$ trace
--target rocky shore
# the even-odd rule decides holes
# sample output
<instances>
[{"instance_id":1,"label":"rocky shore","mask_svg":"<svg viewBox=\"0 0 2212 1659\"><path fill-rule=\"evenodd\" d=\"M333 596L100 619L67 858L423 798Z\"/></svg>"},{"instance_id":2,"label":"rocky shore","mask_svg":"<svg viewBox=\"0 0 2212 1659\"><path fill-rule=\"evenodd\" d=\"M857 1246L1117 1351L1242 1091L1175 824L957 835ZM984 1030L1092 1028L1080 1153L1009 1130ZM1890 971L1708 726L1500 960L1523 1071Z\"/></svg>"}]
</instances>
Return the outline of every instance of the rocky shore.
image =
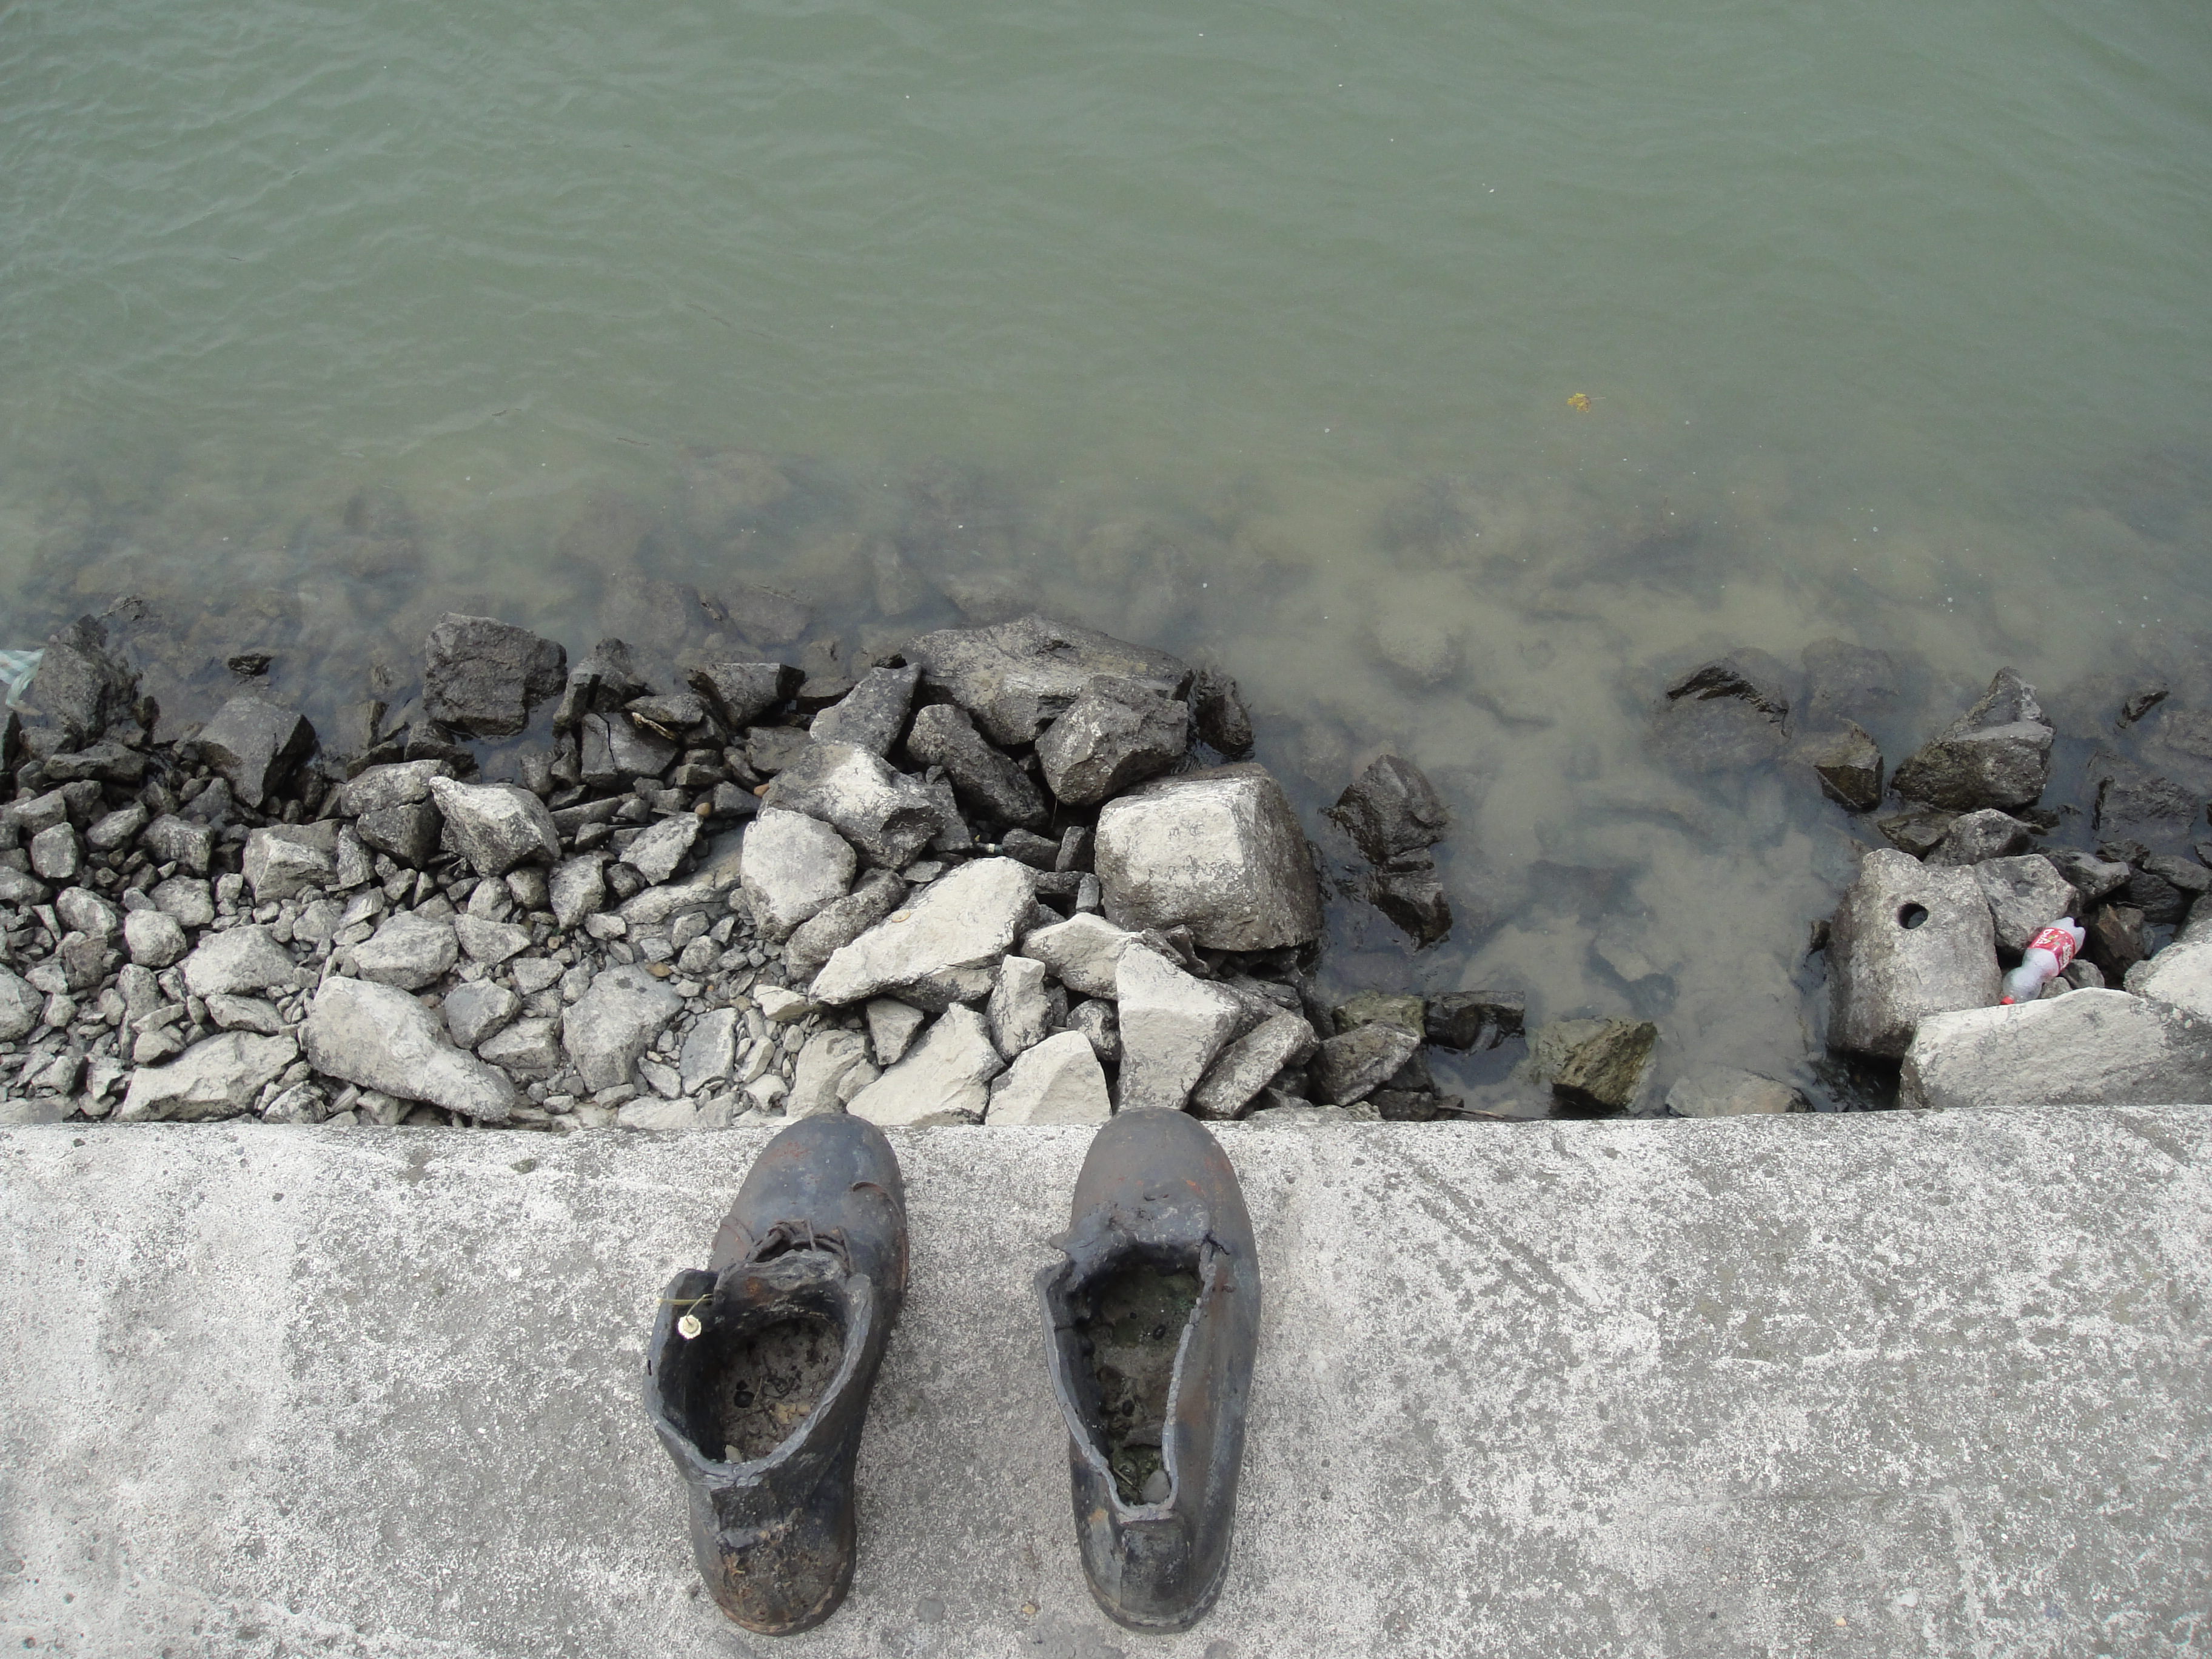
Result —
<instances>
[{"instance_id":1,"label":"rocky shore","mask_svg":"<svg viewBox=\"0 0 2212 1659\"><path fill-rule=\"evenodd\" d=\"M244 690L187 736L154 741L158 714L98 618L58 632L5 731L12 796L0 810L0 1074L9 1120L191 1120L257 1114L270 1121L684 1128L842 1109L883 1124L1096 1122L1122 1104L1183 1107L1205 1118L1424 1120L1456 1112L1423 1062L1429 1044L1480 1051L1519 1036L1522 1006L1513 995L1366 996L1325 1007L1313 980L1323 918L1313 849L1275 778L1248 759L1253 733L1234 684L1151 649L1039 617L926 634L853 678L770 660L708 661L653 684L624 642L607 639L572 667L562 646L495 619L448 614L423 641L420 698L369 715L354 753L323 745L301 714ZM1426 778L1392 755L1347 787L1334 814L1372 862L1375 902L1424 943L1451 926L1428 854L1450 818ZM516 781L482 781L480 750L495 749Z\"/></svg>"}]
</instances>

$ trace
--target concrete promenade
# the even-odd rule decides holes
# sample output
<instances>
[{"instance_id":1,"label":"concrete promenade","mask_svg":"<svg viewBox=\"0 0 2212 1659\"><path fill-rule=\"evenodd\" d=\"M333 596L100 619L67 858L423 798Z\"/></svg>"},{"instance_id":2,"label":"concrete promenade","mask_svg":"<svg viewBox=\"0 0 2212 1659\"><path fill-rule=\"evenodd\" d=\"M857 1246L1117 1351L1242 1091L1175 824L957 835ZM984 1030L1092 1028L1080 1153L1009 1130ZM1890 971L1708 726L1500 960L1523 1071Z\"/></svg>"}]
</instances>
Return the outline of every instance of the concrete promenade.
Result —
<instances>
[{"instance_id":1,"label":"concrete promenade","mask_svg":"<svg viewBox=\"0 0 2212 1659\"><path fill-rule=\"evenodd\" d=\"M745 1636L695 1589L678 1487L636 1400L641 1345L654 1298L672 1268L695 1262L764 1132L658 1137L208 1126L52 1126L0 1133L0 1649L89 1656L713 1656L747 1655L1261 1659L1304 1654L1629 1659L1632 1656L2167 1656L2212 1649L2212 1109L2181 1107L1224 1132L1258 1225L1267 1301L1235 1565L1217 1613L1182 1638L1135 1638L1097 1614L1082 1585L1030 1285L1085 1148L1080 1130L944 1129L899 1136L914 1229L914 1279L861 1454L863 1552L851 1601L823 1630L782 1643Z\"/></svg>"}]
</instances>

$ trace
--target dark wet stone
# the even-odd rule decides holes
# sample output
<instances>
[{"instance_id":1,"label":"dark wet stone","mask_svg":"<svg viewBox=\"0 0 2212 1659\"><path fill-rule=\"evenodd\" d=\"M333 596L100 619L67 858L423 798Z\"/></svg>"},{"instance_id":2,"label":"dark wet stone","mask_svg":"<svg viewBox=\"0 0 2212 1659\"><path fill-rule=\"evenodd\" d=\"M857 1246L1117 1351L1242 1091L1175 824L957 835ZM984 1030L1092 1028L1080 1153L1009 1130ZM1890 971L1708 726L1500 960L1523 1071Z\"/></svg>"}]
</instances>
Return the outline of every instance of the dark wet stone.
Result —
<instances>
[{"instance_id":1,"label":"dark wet stone","mask_svg":"<svg viewBox=\"0 0 2212 1659\"><path fill-rule=\"evenodd\" d=\"M1880 805L1883 796L1883 757L1875 739L1856 723L1848 723L1840 730L1808 739L1802 751L1826 798L1852 812L1870 811Z\"/></svg>"},{"instance_id":2,"label":"dark wet stone","mask_svg":"<svg viewBox=\"0 0 2212 1659\"><path fill-rule=\"evenodd\" d=\"M429 718L480 737L509 736L525 730L532 708L562 692L568 672L566 648L529 630L489 617L447 613L431 629L424 642L424 711Z\"/></svg>"},{"instance_id":3,"label":"dark wet stone","mask_svg":"<svg viewBox=\"0 0 2212 1659\"><path fill-rule=\"evenodd\" d=\"M2100 906L2085 923L2086 939L2081 954L2101 970L2109 983L2118 985L2130 968L2149 955L2149 943L2146 919L2140 910L2126 904L2108 903Z\"/></svg>"},{"instance_id":4,"label":"dark wet stone","mask_svg":"<svg viewBox=\"0 0 2212 1659\"><path fill-rule=\"evenodd\" d=\"M707 706L701 696L685 692L635 698L625 704L623 711L634 720L672 741L701 726L707 719Z\"/></svg>"},{"instance_id":5,"label":"dark wet stone","mask_svg":"<svg viewBox=\"0 0 2212 1659\"><path fill-rule=\"evenodd\" d=\"M2027 848L2031 836L2027 823L1992 808L1961 815L1952 824L1941 842L1924 856L1929 865L1967 866L2020 854Z\"/></svg>"},{"instance_id":6,"label":"dark wet stone","mask_svg":"<svg viewBox=\"0 0 2212 1659\"><path fill-rule=\"evenodd\" d=\"M1191 717L1196 736L1227 759L1247 758L1254 747L1255 733L1235 680L1210 669L1197 671L1188 692Z\"/></svg>"},{"instance_id":7,"label":"dark wet stone","mask_svg":"<svg viewBox=\"0 0 2212 1659\"><path fill-rule=\"evenodd\" d=\"M1007 831L1000 839L1000 849L1002 854L1042 872L1056 871L1059 844L1024 829L1016 828Z\"/></svg>"},{"instance_id":8,"label":"dark wet stone","mask_svg":"<svg viewBox=\"0 0 2212 1659\"><path fill-rule=\"evenodd\" d=\"M904 733L920 669L910 667L874 669L860 678L841 700L813 716L809 735L817 741L849 744L878 755L888 755Z\"/></svg>"},{"instance_id":9,"label":"dark wet stone","mask_svg":"<svg viewBox=\"0 0 2212 1659\"><path fill-rule=\"evenodd\" d=\"M1426 1021L1425 1000L1419 994L1369 990L1357 993L1329 1011L1328 1028L1338 1036L1377 1022L1395 1025L1415 1036L1424 1036Z\"/></svg>"},{"instance_id":10,"label":"dark wet stone","mask_svg":"<svg viewBox=\"0 0 2212 1659\"><path fill-rule=\"evenodd\" d=\"M2179 843L2199 823L2203 801L2195 791L2124 757L2106 753L2094 757L2089 771L2095 788L2092 823L2098 834L2110 837L2131 837L2160 846Z\"/></svg>"},{"instance_id":11,"label":"dark wet stone","mask_svg":"<svg viewBox=\"0 0 2212 1659\"><path fill-rule=\"evenodd\" d=\"M238 800L258 808L314 746L314 729L296 710L282 708L253 696L241 695L228 701L198 735L199 748L211 767L228 782Z\"/></svg>"},{"instance_id":12,"label":"dark wet stone","mask_svg":"<svg viewBox=\"0 0 2212 1659\"><path fill-rule=\"evenodd\" d=\"M477 767L476 758L458 734L440 722L423 720L415 722L408 730L401 757L407 761L436 760L444 762L457 776L473 772Z\"/></svg>"},{"instance_id":13,"label":"dark wet stone","mask_svg":"<svg viewBox=\"0 0 2212 1659\"><path fill-rule=\"evenodd\" d=\"M89 779L125 786L135 786L144 779L148 763L144 753L116 743L102 741L89 745L82 750L52 754L43 763L49 783L63 783Z\"/></svg>"},{"instance_id":14,"label":"dark wet stone","mask_svg":"<svg viewBox=\"0 0 2212 1659\"><path fill-rule=\"evenodd\" d=\"M766 662L721 662L695 669L687 677L692 689L707 699L731 732L742 731L768 712L792 700L805 677L800 670L790 665Z\"/></svg>"},{"instance_id":15,"label":"dark wet stone","mask_svg":"<svg viewBox=\"0 0 2212 1659\"><path fill-rule=\"evenodd\" d=\"M1570 1111L1609 1112L1625 1110L1634 1103L1657 1039L1657 1029L1651 1022L1606 1021L1600 1030L1575 1045L1567 1054L1551 1079L1555 1105Z\"/></svg>"},{"instance_id":16,"label":"dark wet stone","mask_svg":"<svg viewBox=\"0 0 2212 1659\"><path fill-rule=\"evenodd\" d=\"M1188 751L1189 713L1182 702L1162 696L1141 681L1104 676L1095 678L1037 738L1036 751L1048 787L1065 805L1094 805L1171 768Z\"/></svg>"},{"instance_id":17,"label":"dark wet stone","mask_svg":"<svg viewBox=\"0 0 2212 1659\"><path fill-rule=\"evenodd\" d=\"M427 799L386 807L364 813L356 822L356 829L362 842L374 850L384 852L404 864L418 868L427 865L435 856L441 842L443 819L436 806Z\"/></svg>"},{"instance_id":18,"label":"dark wet stone","mask_svg":"<svg viewBox=\"0 0 2212 1659\"><path fill-rule=\"evenodd\" d=\"M1916 858L1925 858L1942 840L1960 815L1951 812L1923 807L1875 821L1875 827L1893 847Z\"/></svg>"},{"instance_id":19,"label":"dark wet stone","mask_svg":"<svg viewBox=\"0 0 2212 1659\"><path fill-rule=\"evenodd\" d=\"M2193 898L2212 889L2212 870L2198 860L2168 854L2151 854L2142 860L2142 869L2164 879Z\"/></svg>"},{"instance_id":20,"label":"dark wet stone","mask_svg":"<svg viewBox=\"0 0 2212 1659\"><path fill-rule=\"evenodd\" d=\"M1419 769L1395 753L1380 756L1344 791L1328 815L1346 829L1370 860L1378 864L1431 847L1449 832L1451 816L1439 795Z\"/></svg>"},{"instance_id":21,"label":"dark wet stone","mask_svg":"<svg viewBox=\"0 0 2212 1659\"><path fill-rule=\"evenodd\" d=\"M644 576L634 571L621 571L607 580L598 611L600 625L611 635L645 642L647 650L672 650L683 642L702 635L720 621L716 612L694 586Z\"/></svg>"},{"instance_id":22,"label":"dark wet stone","mask_svg":"<svg viewBox=\"0 0 2212 1659\"><path fill-rule=\"evenodd\" d=\"M2128 696L2123 702L2116 723L2123 728L2134 725L2169 696L2170 688L2162 679L2144 685Z\"/></svg>"},{"instance_id":23,"label":"dark wet stone","mask_svg":"<svg viewBox=\"0 0 2212 1659\"><path fill-rule=\"evenodd\" d=\"M624 784L640 777L660 778L673 763L678 751L674 743L635 724L625 713L586 715L580 728L580 772L585 783L602 787Z\"/></svg>"},{"instance_id":24,"label":"dark wet stone","mask_svg":"<svg viewBox=\"0 0 2212 1659\"><path fill-rule=\"evenodd\" d=\"M721 783L714 787L709 800L709 815L719 821L753 817L757 811L760 799L751 791L734 783Z\"/></svg>"},{"instance_id":25,"label":"dark wet stone","mask_svg":"<svg viewBox=\"0 0 2212 1659\"><path fill-rule=\"evenodd\" d=\"M1382 1121L1431 1121L1445 1115L1453 1109L1434 1091L1416 1091L1389 1088L1379 1089L1369 1097Z\"/></svg>"},{"instance_id":26,"label":"dark wet stone","mask_svg":"<svg viewBox=\"0 0 2212 1659\"><path fill-rule=\"evenodd\" d=\"M1418 948L1425 948L1441 941L1449 932L1454 918L1441 882L1432 869L1387 871L1374 877L1370 886L1370 899L1380 911L1414 940Z\"/></svg>"},{"instance_id":27,"label":"dark wet stone","mask_svg":"<svg viewBox=\"0 0 2212 1659\"><path fill-rule=\"evenodd\" d=\"M2130 872L2127 861L2107 860L2075 848L2056 848L2044 854L2077 892L2085 904L2092 903L2118 890L2129 879Z\"/></svg>"},{"instance_id":28,"label":"dark wet stone","mask_svg":"<svg viewBox=\"0 0 2212 1659\"><path fill-rule=\"evenodd\" d=\"M1806 726L1815 730L1873 721L1879 724L1893 712L1898 696L1896 667L1887 653L1828 637L1806 647L1802 657L1808 690L1804 712Z\"/></svg>"},{"instance_id":29,"label":"dark wet stone","mask_svg":"<svg viewBox=\"0 0 2212 1659\"><path fill-rule=\"evenodd\" d=\"M1692 772L1709 772L1756 764L1778 757L1786 746L1785 722L1790 706L1782 666L1761 653L1742 652L1695 667L1669 684L1652 719L1652 740L1662 756L1678 769Z\"/></svg>"},{"instance_id":30,"label":"dark wet stone","mask_svg":"<svg viewBox=\"0 0 2212 1659\"><path fill-rule=\"evenodd\" d=\"M2172 926L2179 922L2187 913L2197 892L2183 889L2161 872L2146 868L2135 870L2116 896L2120 902L2141 912L2146 924L2154 927Z\"/></svg>"},{"instance_id":31,"label":"dark wet stone","mask_svg":"<svg viewBox=\"0 0 2212 1659\"><path fill-rule=\"evenodd\" d=\"M1486 1051L1522 1034L1525 1018L1525 999L1517 993L1476 990L1441 994L1427 999L1425 1036L1430 1042L1446 1048L1471 1053Z\"/></svg>"},{"instance_id":32,"label":"dark wet stone","mask_svg":"<svg viewBox=\"0 0 2212 1659\"><path fill-rule=\"evenodd\" d=\"M60 733L63 748L75 749L101 738L111 724L130 720L137 695L137 678L108 648L107 630L99 620L86 616L52 634L46 641L40 666L21 699L23 727L48 729Z\"/></svg>"},{"instance_id":33,"label":"dark wet stone","mask_svg":"<svg viewBox=\"0 0 2212 1659\"><path fill-rule=\"evenodd\" d=\"M933 704L916 712L907 737L907 752L920 765L942 767L959 800L982 817L998 823L1024 826L1041 825L1047 817L1047 805L1039 787L1017 763L988 743L975 729L967 712L951 704ZM1024 858L1042 870L1054 868L1052 861ZM1056 854L1058 844L1030 836Z\"/></svg>"},{"instance_id":34,"label":"dark wet stone","mask_svg":"<svg viewBox=\"0 0 2212 1659\"><path fill-rule=\"evenodd\" d=\"M573 730L587 713L613 713L637 697L649 695L651 690L636 663L630 647L618 637L602 639L585 661L572 667L553 721L556 731Z\"/></svg>"},{"instance_id":35,"label":"dark wet stone","mask_svg":"<svg viewBox=\"0 0 2212 1659\"><path fill-rule=\"evenodd\" d=\"M739 584L723 587L716 597L719 609L730 626L747 639L763 645L781 645L797 641L805 634L812 620L811 608L792 596L757 586Z\"/></svg>"},{"instance_id":36,"label":"dark wet stone","mask_svg":"<svg viewBox=\"0 0 2212 1659\"><path fill-rule=\"evenodd\" d=\"M921 636L903 649L904 660L922 667L922 690L947 697L971 713L982 732L994 743L1010 745L1034 741L1046 723L1059 717L1097 675L1131 679L1163 696L1180 696L1191 680L1191 670L1173 657L1101 633L1031 615L990 628L940 630Z\"/></svg>"},{"instance_id":37,"label":"dark wet stone","mask_svg":"<svg viewBox=\"0 0 2212 1659\"><path fill-rule=\"evenodd\" d=\"M2053 730L2045 720L2033 689L2009 668L1999 671L1982 700L1898 768L1892 785L1905 798L1963 812L1988 808L2008 809L2033 805L2047 784Z\"/></svg>"}]
</instances>

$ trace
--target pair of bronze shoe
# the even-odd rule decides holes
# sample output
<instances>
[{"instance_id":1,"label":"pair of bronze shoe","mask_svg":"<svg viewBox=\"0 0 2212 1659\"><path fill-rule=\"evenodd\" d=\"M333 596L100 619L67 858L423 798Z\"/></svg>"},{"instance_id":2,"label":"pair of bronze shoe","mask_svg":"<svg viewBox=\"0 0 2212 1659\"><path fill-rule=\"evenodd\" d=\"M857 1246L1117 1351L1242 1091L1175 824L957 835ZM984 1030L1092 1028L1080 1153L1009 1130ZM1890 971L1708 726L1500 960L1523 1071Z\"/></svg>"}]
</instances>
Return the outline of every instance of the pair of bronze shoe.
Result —
<instances>
[{"instance_id":1,"label":"pair of bronze shoe","mask_svg":"<svg viewBox=\"0 0 2212 1659\"><path fill-rule=\"evenodd\" d=\"M708 1589L731 1619L762 1634L796 1634L830 1617L850 1587L855 1547L854 1468L870 1391L903 1297L908 1257L902 1182L890 1142L865 1120L836 1115L805 1118L780 1133L760 1156L717 1234L708 1268L679 1273L663 1298L647 1359L647 1403L655 1429L685 1483L696 1559ZM1125 1626L1152 1632L1186 1629L1212 1606L1226 1573L1259 1311L1259 1279L1252 1231L1233 1170L1205 1127L1180 1112L1137 1109L1115 1116L1095 1135L1076 1187L1062 1262L1039 1274L1051 1381L1067 1425L1074 1516L1087 1583L1103 1610Z\"/></svg>"}]
</instances>

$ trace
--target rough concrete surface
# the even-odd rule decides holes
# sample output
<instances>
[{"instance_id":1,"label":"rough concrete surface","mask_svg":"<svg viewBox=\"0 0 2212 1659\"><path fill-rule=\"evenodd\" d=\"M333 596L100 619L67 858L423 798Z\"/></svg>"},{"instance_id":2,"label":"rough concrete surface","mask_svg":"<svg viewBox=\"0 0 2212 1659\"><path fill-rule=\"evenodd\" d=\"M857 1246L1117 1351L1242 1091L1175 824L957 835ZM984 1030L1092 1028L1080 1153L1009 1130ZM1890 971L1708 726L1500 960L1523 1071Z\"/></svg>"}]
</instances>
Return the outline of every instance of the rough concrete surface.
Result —
<instances>
[{"instance_id":1,"label":"rough concrete surface","mask_svg":"<svg viewBox=\"0 0 2212 1659\"><path fill-rule=\"evenodd\" d=\"M851 1601L819 1632L777 1643L730 1626L695 1586L678 1486L637 1403L641 1339L665 1278L696 1262L763 1133L575 1136L224 1126L46 1127L0 1132L7 1359L0 1426L0 1645L78 1655L787 1656L1433 1656L2167 1655L2212 1644L2211 1112L2110 1108L1723 1120L1221 1130L1244 1182L1263 1256L1265 1317L1235 1561L1217 1612L1185 1636L1139 1638L1106 1622L1084 1591L1030 1286L1086 1145L1088 1130L963 1128L899 1134L914 1224L913 1284L863 1444L860 1564Z\"/></svg>"}]
</instances>

